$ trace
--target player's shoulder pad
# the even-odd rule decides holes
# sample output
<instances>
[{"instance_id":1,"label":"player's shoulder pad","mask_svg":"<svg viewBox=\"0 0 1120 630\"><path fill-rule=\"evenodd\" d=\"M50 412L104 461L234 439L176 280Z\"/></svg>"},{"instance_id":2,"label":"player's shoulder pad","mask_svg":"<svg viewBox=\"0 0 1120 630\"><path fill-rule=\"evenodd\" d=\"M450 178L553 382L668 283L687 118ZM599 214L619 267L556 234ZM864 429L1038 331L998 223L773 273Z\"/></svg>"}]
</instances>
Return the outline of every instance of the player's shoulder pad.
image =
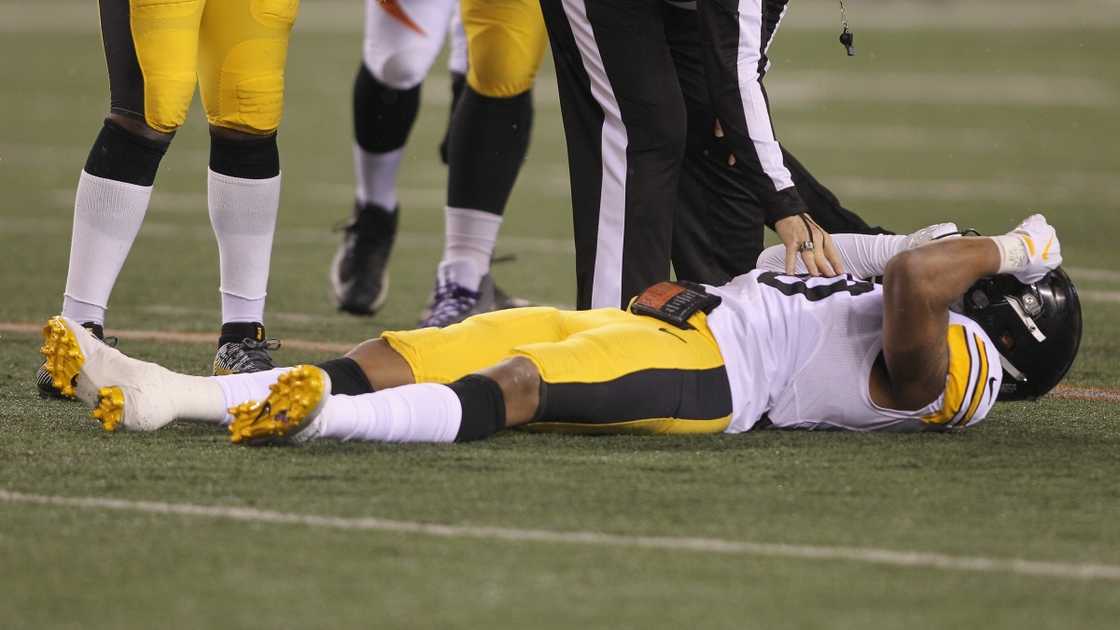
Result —
<instances>
[{"instance_id":1,"label":"player's shoulder pad","mask_svg":"<svg viewBox=\"0 0 1120 630\"><path fill-rule=\"evenodd\" d=\"M1003 372L999 353L994 344L979 324L960 314L950 313L947 339L949 350L949 368L946 380L946 387L937 410L922 418L924 422L945 427L960 428L973 425L984 419L996 401L1002 380Z\"/></svg>"}]
</instances>

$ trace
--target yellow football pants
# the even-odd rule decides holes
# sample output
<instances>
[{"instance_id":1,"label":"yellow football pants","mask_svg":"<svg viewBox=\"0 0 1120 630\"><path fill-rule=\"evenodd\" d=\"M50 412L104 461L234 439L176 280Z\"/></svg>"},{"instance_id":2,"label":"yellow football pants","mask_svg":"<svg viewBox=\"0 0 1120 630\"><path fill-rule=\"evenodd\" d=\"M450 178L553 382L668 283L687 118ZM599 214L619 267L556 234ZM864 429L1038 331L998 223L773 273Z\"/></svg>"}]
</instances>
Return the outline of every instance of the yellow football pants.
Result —
<instances>
[{"instance_id":1,"label":"yellow football pants","mask_svg":"<svg viewBox=\"0 0 1120 630\"><path fill-rule=\"evenodd\" d=\"M170 134L183 124L197 83L199 87L208 121L212 125L255 134L271 134L278 128L282 113L285 63L289 34L297 14L299 0L100 0L102 30L109 70L113 111L141 118L153 129Z\"/></svg>"},{"instance_id":2,"label":"yellow football pants","mask_svg":"<svg viewBox=\"0 0 1120 630\"><path fill-rule=\"evenodd\" d=\"M564 312L553 308L535 307L506 310L479 315L449 327L385 333L381 336L407 361L417 382L449 383L514 356L526 356L538 367L543 382L540 420L528 425L530 429L594 433L717 433L725 430L731 415L730 391L721 353L702 312L691 318L692 330L683 330L654 319L615 309Z\"/></svg>"},{"instance_id":3,"label":"yellow football pants","mask_svg":"<svg viewBox=\"0 0 1120 630\"><path fill-rule=\"evenodd\" d=\"M496 98L511 98L531 89L548 40L539 0L460 0L461 16L468 43L468 67L467 82L474 91L484 96Z\"/></svg>"}]
</instances>

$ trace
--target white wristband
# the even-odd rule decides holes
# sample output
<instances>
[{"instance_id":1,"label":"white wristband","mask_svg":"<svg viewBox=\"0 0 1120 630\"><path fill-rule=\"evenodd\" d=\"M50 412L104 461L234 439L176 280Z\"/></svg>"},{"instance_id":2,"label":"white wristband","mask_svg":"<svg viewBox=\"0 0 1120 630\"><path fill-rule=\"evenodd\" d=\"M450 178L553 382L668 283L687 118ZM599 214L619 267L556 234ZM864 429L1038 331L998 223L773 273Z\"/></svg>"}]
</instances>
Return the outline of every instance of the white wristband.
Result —
<instances>
[{"instance_id":1,"label":"white wristband","mask_svg":"<svg viewBox=\"0 0 1120 630\"><path fill-rule=\"evenodd\" d=\"M1018 235L1011 233L1003 235L989 237L998 247L1000 254L1000 266L997 273L1004 274L1024 270L1029 262L1029 254L1025 241Z\"/></svg>"}]
</instances>

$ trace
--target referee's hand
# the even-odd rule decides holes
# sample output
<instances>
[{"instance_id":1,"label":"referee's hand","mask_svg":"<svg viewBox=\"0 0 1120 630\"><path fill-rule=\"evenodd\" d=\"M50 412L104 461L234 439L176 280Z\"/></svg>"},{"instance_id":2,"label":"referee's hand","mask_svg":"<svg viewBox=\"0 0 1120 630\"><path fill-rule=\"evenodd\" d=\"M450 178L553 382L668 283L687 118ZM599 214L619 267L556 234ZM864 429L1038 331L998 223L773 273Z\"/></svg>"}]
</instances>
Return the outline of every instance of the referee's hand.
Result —
<instances>
[{"instance_id":1,"label":"referee's hand","mask_svg":"<svg viewBox=\"0 0 1120 630\"><path fill-rule=\"evenodd\" d=\"M806 212L779 220L775 224L775 230L786 247L785 264L785 272L791 275L795 273L797 256L800 255L810 275L831 277L845 273L841 258L831 236L815 223Z\"/></svg>"}]
</instances>

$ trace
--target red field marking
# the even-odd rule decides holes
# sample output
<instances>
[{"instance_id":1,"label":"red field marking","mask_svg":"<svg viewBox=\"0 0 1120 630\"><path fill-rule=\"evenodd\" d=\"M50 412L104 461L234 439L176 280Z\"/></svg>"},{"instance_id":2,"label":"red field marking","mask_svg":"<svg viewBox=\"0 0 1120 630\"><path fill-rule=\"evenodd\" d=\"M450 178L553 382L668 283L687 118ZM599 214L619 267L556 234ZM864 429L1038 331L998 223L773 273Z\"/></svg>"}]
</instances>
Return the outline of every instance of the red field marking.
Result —
<instances>
[{"instance_id":1,"label":"red field marking","mask_svg":"<svg viewBox=\"0 0 1120 630\"><path fill-rule=\"evenodd\" d=\"M107 330L113 336L128 340L166 342L189 344L214 344L214 337L212 333L166 331L120 330ZM1064 400L1098 401L1113 403L1120 403L1120 390L1112 389L1058 385L1047 397ZM336 352L343 353L348 351L356 344L285 338L282 343L285 348L317 352ZM9 333L25 335L39 335L43 325L27 322L0 322L0 333Z\"/></svg>"},{"instance_id":2,"label":"red field marking","mask_svg":"<svg viewBox=\"0 0 1120 630\"><path fill-rule=\"evenodd\" d=\"M1114 403L1120 403L1120 390L1097 388L1076 387L1063 385L1058 385L1048 396L1054 398L1066 400L1102 401Z\"/></svg>"}]
</instances>

